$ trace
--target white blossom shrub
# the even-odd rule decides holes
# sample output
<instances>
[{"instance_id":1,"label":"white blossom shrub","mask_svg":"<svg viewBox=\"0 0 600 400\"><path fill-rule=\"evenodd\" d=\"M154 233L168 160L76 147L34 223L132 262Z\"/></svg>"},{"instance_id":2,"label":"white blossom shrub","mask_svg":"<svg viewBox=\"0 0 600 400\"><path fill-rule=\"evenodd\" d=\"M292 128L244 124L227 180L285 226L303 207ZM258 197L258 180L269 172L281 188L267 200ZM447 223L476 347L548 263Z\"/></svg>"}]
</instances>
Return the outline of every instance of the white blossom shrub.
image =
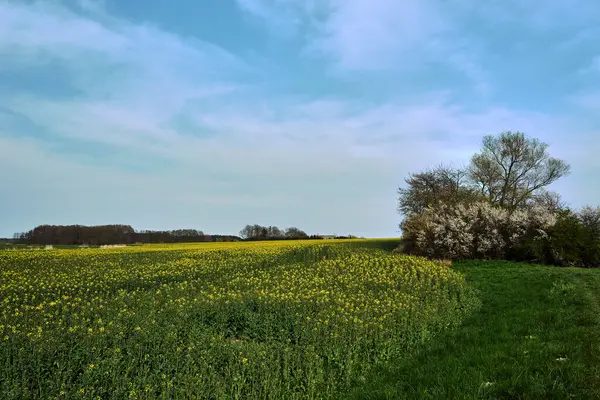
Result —
<instances>
[{"instance_id":1,"label":"white blossom shrub","mask_svg":"<svg viewBox=\"0 0 600 400\"><path fill-rule=\"evenodd\" d=\"M434 207L429 207L421 214L408 218L403 224L404 237L407 242L407 252L427 256L431 258L464 259L476 258L491 259L505 258L508 252L519 248L524 242L543 238L547 235L546 230L556 224L556 215L540 207L532 207L526 210L509 211L484 202L477 202L469 204L450 205L440 204Z\"/></svg>"}]
</instances>

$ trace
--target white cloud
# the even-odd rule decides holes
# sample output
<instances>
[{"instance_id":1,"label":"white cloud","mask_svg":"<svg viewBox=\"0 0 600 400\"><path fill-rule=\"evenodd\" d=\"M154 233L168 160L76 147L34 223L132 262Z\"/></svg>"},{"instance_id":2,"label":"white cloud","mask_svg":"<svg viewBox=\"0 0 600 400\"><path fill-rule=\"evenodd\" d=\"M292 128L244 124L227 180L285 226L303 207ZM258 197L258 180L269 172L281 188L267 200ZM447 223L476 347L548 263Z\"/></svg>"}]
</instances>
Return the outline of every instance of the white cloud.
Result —
<instances>
[{"instance_id":1,"label":"white cloud","mask_svg":"<svg viewBox=\"0 0 600 400\"><path fill-rule=\"evenodd\" d=\"M138 157L162 159L169 167L135 174L107 160L84 164L66 147L58 154L55 143L27 139L17 130L0 131L0 186L13 188L2 204L14 208L34 210L21 229L43 222L46 215L55 215L55 223L126 222L140 228L188 226L188 222L208 231L235 233L245 223L295 224L310 231L382 235L392 235L399 220L395 213L395 190L406 174L441 162L465 162L478 147L481 136L505 129L522 130L551 143L552 148L575 157L572 137L560 137L570 123L562 117L491 107L474 112L449 103L443 93L412 97L411 102L392 98L375 103L339 98L306 99L266 92L264 87L250 85L247 78L253 70L244 61L211 44L181 38L148 25L135 25L103 15L101 7L87 9L93 16L78 14L55 3L38 2L31 5L0 3L0 55L12 61L5 69L28 65L43 66L50 58L69 70L71 80L83 94L75 98L59 100L33 95L0 94L0 105L30 118L36 125L48 128L55 139L64 138L77 143L102 144L123 152L135 164ZM327 14L305 2L304 12L322 19L312 27L322 33L318 42L348 68L371 68L370 60L363 60L361 55L391 62L386 51L395 50L404 56L430 37L446 29L442 16L430 27L414 25L412 17L429 15L425 3L403 3L403 7L392 7L391 2L380 0L370 8L356 1L339 3ZM474 61L457 53L448 61L483 83L486 79ZM183 133L172 121L183 115L199 134ZM363 18L361 31L342 23L350 18ZM150 219L170 226L144 226ZM277 0L279 7L292 7L291 2ZM44 193L44 202L39 202L36 193ZM400 34L396 38L393 33L398 25ZM90 207L97 219L90 220ZM376 25L381 16L385 26Z\"/></svg>"},{"instance_id":2,"label":"white cloud","mask_svg":"<svg viewBox=\"0 0 600 400\"><path fill-rule=\"evenodd\" d=\"M313 45L313 50L323 51L343 59L349 64L355 64L359 67L369 67L369 61L363 58L381 58L386 56L387 50L395 50L410 49L435 35L448 29L448 20L442 16L442 11L435 1L406 1L401 3L391 0L375 0L368 2L357 0L328 0L324 1L296 0L235 0L241 9L257 18L262 19L266 26L293 26L296 34L316 33ZM309 32L298 32L301 25ZM280 31L272 30L276 35Z\"/></svg>"},{"instance_id":3,"label":"white cloud","mask_svg":"<svg viewBox=\"0 0 600 400\"><path fill-rule=\"evenodd\" d=\"M0 185L13 188L8 198L9 209L38 198L34 193L44 193L44 204L32 203L27 206L53 216L56 223L73 222L98 223L89 219L92 213L99 219L125 221L137 227L155 228L192 225L209 231L234 233L245 223L271 223L281 225L296 225L314 232L351 232L370 236L393 235L398 221L395 211L395 190L409 172L418 171L441 162L464 163L479 148L482 135L505 129L520 129L551 144L551 153L573 164L575 175L560 182L567 201L591 203L600 194L592 188L582 191L582 176L599 166L592 151L597 137L591 134L564 136L568 122L551 116L521 114L502 109L492 109L480 114L471 114L444 104L404 106L384 105L348 118L346 109L354 109L342 103L326 102L321 110L318 102L299 104L294 116L281 120L270 119L252 109L219 110L212 115L213 128L224 133L208 141L175 135L156 142L143 141L118 144L134 158L140 154L167 158L172 163L163 171L133 173L111 164L89 165L81 164L68 153L59 155L43 145L20 139L0 139L0 150L9 156L2 158ZM91 126L93 136L102 137L102 128ZM67 115L66 109L57 111L57 120ZM73 127L85 129L85 120ZM288 135L290 143L279 139L284 134ZM149 220L161 226L148 226Z\"/></svg>"},{"instance_id":4,"label":"white cloud","mask_svg":"<svg viewBox=\"0 0 600 400\"><path fill-rule=\"evenodd\" d=\"M340 68L356 70L390 68L409 63L416 57L422 56L423 47L427 47L427 42L449 28L437 9L428 1L405 1L401 3L391 0L378 0L366 2L360 0L332 1L332 11L321 27L318 37L312 45L318 51L332 57Z\"/></svg>"},{"instance_id":5,"label":"white cloud","mask_svg":"<svg viewBox=\"0 0 600 400\"><path fill-rule=\"evenodd\" d=\"M456 20L453 4L434 0L411 0L399 2L394 0L327 0L319 2L318 8L314 2L305 0L236 0L243 10L260 19L277 36L281 35L280 25L293 27L292 32L304 38L305 46L302 53L308 57L318 57L327 60L336 74L343 76L357 72L386 73L392 74L418 71L428 64L442 65L462 75L470 81L477 95L490 94L487 73L478 61L479 53L474 41L463 34L461 21ZM291 31L284 30L287 36Z\"/></svg>"},{"instance_id":6,"label":"white cloud","mask_svg":"<svg viewBox=\"0 0 600 400\"><path fill-rule=\"evenodd\" d=\"M418 71L429 64L461 74L471 82L471 89L479 96L492 96L491 73L485 63L498 51L481 30L483 26L498 32L506 30L507 34L518 32L519 37L528 40L527 32L533 32L537 35L559 34L562 48L584 40L594 43L598 41L597 28L600 24L600 8L593 2L580 2L575 5L561 0L551 0L541 5L534 2L519 0L488 2L479 4L463 0L409 0L400 2L393 0L322 0L317 7L307 0L236 0L242 9L260 20L278 37L283 30L288 37L291 32L280 26L294 27L291 31L306 41L305 54L318 56L330 61L333 71L339 74L352 74L356 72L387 73L391 76L395 74Z\"/></svg>"},{"instance_id":7,"label":"white cloud","mask_svg":"<svg viewBox=\"0 0 600 400\"><path fill-rule=\"evenodd\" d=\"M37 2L30 6L14 3L0 4L0 54L12 61L2 65L14 68L24 65L44 66L51 59L68 69L71 82L84 94L73 99L62 100L8 92L0 95L0 106L26 116L39 126L48 128L54 136L123 147L131 151L162 153L172 139L183 141L176 131L168 126L170 119L181 111L188 102L217 97L236 90L242 86L239 77L250 70L243 61L211 44L186 40L146 25L134 25L103 15L99 16L105 23L75 13L55 3ZM9 132L14 136L19 136L19 132ZM94 12L99 13L100 9L95 7Z\"/></svg>"}]
</instances>

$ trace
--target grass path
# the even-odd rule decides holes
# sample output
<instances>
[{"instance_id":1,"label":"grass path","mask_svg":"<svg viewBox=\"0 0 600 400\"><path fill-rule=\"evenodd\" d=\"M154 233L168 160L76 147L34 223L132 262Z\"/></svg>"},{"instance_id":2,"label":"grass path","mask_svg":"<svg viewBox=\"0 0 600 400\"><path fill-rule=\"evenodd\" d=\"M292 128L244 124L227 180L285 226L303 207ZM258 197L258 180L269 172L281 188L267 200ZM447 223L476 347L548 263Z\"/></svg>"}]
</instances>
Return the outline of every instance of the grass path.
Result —
<instances>
[{"instance_id":1,"label":"grass path","mask_svg":"<svg viewBox=\"0 0 600 400\"><path fill-rule=\"evenodd\" d=\"M600 270L590 270L527 265L504 262L471 262L457 263L454 268L463 273L478 291L484 305L457 330L434 339L415 355L390 366L378 368L363 385L353 392L351 398L366 399L600 399Z\"/></svg>"}]
</instances>

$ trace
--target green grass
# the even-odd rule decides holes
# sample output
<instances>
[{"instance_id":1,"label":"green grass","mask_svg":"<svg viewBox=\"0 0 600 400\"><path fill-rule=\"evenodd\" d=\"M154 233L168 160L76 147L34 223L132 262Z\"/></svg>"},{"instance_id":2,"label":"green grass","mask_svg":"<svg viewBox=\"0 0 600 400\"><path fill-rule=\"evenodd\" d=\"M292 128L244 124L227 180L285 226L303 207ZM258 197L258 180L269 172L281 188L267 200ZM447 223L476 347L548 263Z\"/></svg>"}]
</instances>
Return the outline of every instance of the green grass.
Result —
<instances>
[{"instance_id":1,"label":"green grass","mask_svg":"<svg viewBox=\"0 0 600 400\"><path fill-rule=\"evenodd\" d=\"M453 268L465 274L468 280L477 290L482 303L481 309L475 313L458 329L447 333L428 343L414 356L376 369L368 378L366 383L353 391L351 398L375 399L600 399L600 270L590 270L529 265L504 262L485 262L471 261L456 264Z\"/></svg>"}]
</instances>

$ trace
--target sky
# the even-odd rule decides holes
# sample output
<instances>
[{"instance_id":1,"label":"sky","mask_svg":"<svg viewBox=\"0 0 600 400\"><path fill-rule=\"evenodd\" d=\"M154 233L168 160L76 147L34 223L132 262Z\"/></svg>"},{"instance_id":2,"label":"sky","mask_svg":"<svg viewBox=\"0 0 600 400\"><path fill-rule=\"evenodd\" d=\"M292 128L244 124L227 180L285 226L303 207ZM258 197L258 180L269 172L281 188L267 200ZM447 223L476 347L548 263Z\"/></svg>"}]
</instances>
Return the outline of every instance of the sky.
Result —
<instances>
[{"instance_id":1,"label":"sky","mask_svg":"<svg viewBox=\"0 0 600 400\"><path fill-rule=\"evenodd\" d=\"M309 233L387 237L398 236L397 190L407 175L443 163L462 167L480 147L483 136L508 130L519 131L548 143L550 154L571 164L572 173L552 186L571 207L600 204L600 5L594 0L532 2L528 0L245 0L42 0L0 0L0 238L44 224L129 224L138 229L196 228L208 233L236 234L247 224L295 226Z\"/></svg>"}]
</instances>

